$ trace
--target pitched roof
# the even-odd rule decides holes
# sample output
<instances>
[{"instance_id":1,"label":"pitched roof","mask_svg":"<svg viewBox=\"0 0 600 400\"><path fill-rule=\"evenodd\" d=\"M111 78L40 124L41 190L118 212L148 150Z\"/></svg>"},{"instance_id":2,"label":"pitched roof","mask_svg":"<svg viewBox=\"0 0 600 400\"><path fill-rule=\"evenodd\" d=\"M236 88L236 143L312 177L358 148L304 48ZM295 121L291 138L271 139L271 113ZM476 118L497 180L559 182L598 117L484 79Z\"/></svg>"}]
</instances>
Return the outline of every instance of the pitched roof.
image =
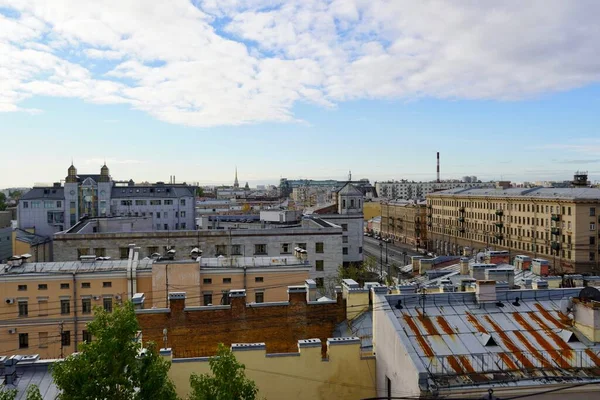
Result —
<instances>
[{"instance_id":1,"label":"pitched roof","mask_svg":"<svg viewBox=\"0 0 600 400\"><path fill-rule=\"evenodd\" d=\"M349 182L348 181L338 192L338 194L343 195L360 196L362 197L363 195L354 185Z\"/></svg>"},{"instance_id":2,"label":"pitched roof","mask_svg":"<svg viewBox=\"0 0 600 400\"><path fill-rule=\"evenodd\" d=\"M27 243L31 245L36 245L51 241L51 238L33 233L27 231L19 228L15 229L16 235L16 240Z\"/></svg>"},{"instance_id":3,"label":"pitched roof","mask_svg":"<svg viewBox=\"0 0 600 400\"><path fill-rule=\"evenodd\" d=\"M19 201L26 200L46 200L44 199L53 200L64 200L64 187L34 187L21 197Z\"/></svg>"}]
</instances>

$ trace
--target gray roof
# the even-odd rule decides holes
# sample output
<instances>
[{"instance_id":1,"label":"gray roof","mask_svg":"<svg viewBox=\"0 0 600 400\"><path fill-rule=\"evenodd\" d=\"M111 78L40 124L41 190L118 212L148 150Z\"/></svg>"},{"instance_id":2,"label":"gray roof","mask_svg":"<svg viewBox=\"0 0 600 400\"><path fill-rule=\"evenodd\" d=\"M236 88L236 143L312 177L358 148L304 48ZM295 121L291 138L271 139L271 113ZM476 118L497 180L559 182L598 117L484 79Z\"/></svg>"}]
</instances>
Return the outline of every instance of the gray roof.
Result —
<instances>
[{"instance_id":1,"label":"gray roof","mask_svg":"<svg viewBox=\"0 0 600 400\"><path fill-rule=\"evenodd\" d=\"M129 260L99 260L92 262L71 261L61 262L25 262L19 266L10 266L6 264L0 264L0 276L9 276L21 274L56 274L77 272L81 273L96 272L105 272L126 271ZM143 259L139 261L138 269L152 269L153 260L148 259Z\"/></svg>"},{"instance_id":2,"label":"gray roof","mask_svg":"<svg viewBox=\"0 0 600 400\"><path fill-rule=\"evenodd\" d=\"M359 337L361 340L361 348L364 350L372 349L373 345L372 343L373 331L373 309L362 313L357 317L350 321L346 320L336 326L333 336L336 337Z\"/></svg>"},{"instance_id":3,"label":"gray roof","mask_svg":"<svg viewBox=\"0 0 600 400\"><path fill-rule=\"evenodd\" d=\"M19 362L16 369L17 379L14 384L6 385L6 389L17 389L17 395L15 400L26 400L26 391L29 385L36 385L39 387L40 393L43 399L56 399L59 393L58 389L53 380L49 366L55 362L55 360L40 360L33 362Z\"/></svg>"},{"instance_id":4,"label":"gray roof","mask_svg":"<svg viewBox=\"0 0 600 400\"><path fill-rule=\"evenodd\" d=\"M20 199L20 201L27 200L64 200L64 187L34 187L24 195Z\"/></svg>"},{"instance_id":5,"label":"gray roof","mask_svg":"<svg viewBox=\"0 0 600 400\"><path fill-rule=\"evenodd\" d=\"M537 199L535 198L552 199L567 199L600 200L600 188L579 187L569 188L537 188L510 188L506 189L492 188L456 188L428 194L427 196L452 196L456 195L478 197L493 197L508 198L519 197Z\"/></svg>"},{"instance_id":6,"label":"gray roof","mask_svg":"<svg viewBox=\"0 0 600 400\"><path fill-rule=\"evenodd\" d=\"M36 245L47 242L51 240L51 238L33 233L18 228L15 229L16 235L16 239L23 242L27 243L31 245Z\"/></svg>"},{"instance_id":7,"label":"gray roof","mask_svg":"<svg viewBox=\"0 0 600 400\"><path fill-rule=\"evenodd\" d=\"M338 192L338 194L343 195L363 196L362 192L355 187L354 185L349 182L348 181Z\"/></svg>"},{"instance_id":8,"label":"gray roof","mask_svg":"<svg viewBox=\"0 0 600 400\"><path fill-rule=\"evenodd\" d=\"M135 185L137 186L116 186L112 188L111 197L115 199L122 198L148 198L152 197L159 198L168 198L193 197L195 196L195 187L191 186L173 185L155 185L141 186Z\"/></svg>"},{"instance_id":9,"label":"gray roof","mask_svg":"<svg viewBox=\"0 0 600 400\"><path fill-rule=\"evenodd\" d=\"M467 386L512 385L527 385L559 378L563 381L586 379L599 379L596 371L600 345L589 340L570 324L569 318L560 312L563 301L578 296L582 288L541 290L512 290L496 292L500 307L497 303L477 304L475 292L461 292L424 295L418 294L388 295L384 297L390 307L385 313L397 320L399 338L409 353L414 354L413 362L421 370L426 371L436 386L459 389ZM515 303L517 296L521 300Z\"/></svg>"}]
</instances>

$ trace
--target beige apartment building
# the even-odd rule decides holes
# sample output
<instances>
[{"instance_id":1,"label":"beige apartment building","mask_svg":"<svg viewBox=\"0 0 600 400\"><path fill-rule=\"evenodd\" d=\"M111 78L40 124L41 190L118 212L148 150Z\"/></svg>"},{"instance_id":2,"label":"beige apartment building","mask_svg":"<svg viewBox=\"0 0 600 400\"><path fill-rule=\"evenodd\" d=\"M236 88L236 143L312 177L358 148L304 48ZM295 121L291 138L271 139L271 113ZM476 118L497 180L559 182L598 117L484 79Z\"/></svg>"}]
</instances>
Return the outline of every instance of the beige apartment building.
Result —
<instances>
[{"instance_id":1,"label":"beige apartment building","mask_svg":"<svg viewBox=\"0 0 600 400\"><path fill-rule=\"evenodd\" d=\"M521 254L548 259L557 273L566 272L597 272L599 268L599 242L598 228L600 209L600 189L584 187L567 188L524 188L454 189L428 194L427 199L427 228L429 232L429 249L439 254L459 255L467 248L477 251L486 248L511 251L511 255Z\"/></svg>"},{"instance_id":2,"label":"beige apartment building","mask_svg":"<svg viewBox=\"0 0 600 400\"><path fill-rule=\"evenodd\" d=\"M396 242L412 245L425 247L427 242L426 215L426 202L404 201L400 200L398 201L381 202L381 235L392 239Z\"/></svg>"},{"instance_id":3,"label":"beige apartment building","mask_svg":"<svg viewBox=\"0 0 600 400\"><path fill-rule=\"evenodd\" d=\"M111 311L115 304L130 298L138 308L168 307L168 291L184 291L188 293L186 301L189 306L200 306L225 305L229 303L229 290L246 289L249 303L288 301L287 287L305 283L309 276L310 266L302 254L296 256L254 258L250 260L242 258L218 258L181 261L154 261L150 259L140 259L139 248L132 246L127 260L97 260L93 257L83 257L81 261L59 262L29 262L22 260L0 265L0 356L16 354L39 354L41 358L58 358L76 351L78 344L90 338L85 325L92 319L94 306L99 306Z\"/></svg>"}]
</instances>

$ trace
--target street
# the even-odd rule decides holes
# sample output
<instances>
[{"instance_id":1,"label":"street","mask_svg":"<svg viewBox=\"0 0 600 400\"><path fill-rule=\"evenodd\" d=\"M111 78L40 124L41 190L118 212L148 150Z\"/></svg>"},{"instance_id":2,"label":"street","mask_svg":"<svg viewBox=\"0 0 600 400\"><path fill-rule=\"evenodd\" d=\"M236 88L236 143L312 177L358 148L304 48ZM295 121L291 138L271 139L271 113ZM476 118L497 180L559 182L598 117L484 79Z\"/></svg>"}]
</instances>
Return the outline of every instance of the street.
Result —
<instances>
[{"instance_id":1,"label":"street","mask_svg":"<svg viewBox=\"0 0 600 400\"><path fill-rule=\"evenodd\" d=\"M412 248L408 246L403 247L390 243L381 242L383 245L383 249L380 248L380 241L371 237L365 236L363 245L364 253L368 256L376 257L378 265L380 265L380 256L383 255L383 265L385 270L386 252L386 244L387 246L387 256L388 264L393 264L400 267L410 263L410 256L423 255L418 253ZM406 256L403 256L402 252L406 252Z\"/></svg>"}]
</instances>

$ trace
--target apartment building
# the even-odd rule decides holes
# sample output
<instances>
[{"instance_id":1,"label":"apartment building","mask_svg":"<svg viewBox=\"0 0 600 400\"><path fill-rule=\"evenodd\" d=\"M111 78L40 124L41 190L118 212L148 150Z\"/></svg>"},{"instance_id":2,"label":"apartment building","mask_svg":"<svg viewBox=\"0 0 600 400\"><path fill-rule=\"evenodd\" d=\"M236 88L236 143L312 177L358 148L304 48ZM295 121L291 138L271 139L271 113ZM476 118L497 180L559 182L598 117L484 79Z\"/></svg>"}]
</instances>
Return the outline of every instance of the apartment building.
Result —
<instances>
[{"instance_id":1,"label":"apartment building","mask_svg":"<svg viewBox=\"0 0 600 400\"><path fill-rule=\"evenodd\" d=\"M462 181L456 180L448 180L439 182L435 181L411 181L405 180L395 181L375 182L375 188L378 196L382 198L393 199L418 200L425 198L427 194L437 191L458 188L471 188L494 187L494 182L474 182L469 178L467 183L466 179Z\"/></svg>"},{"instance_id":2,"label":"apartment building","mask_svg":"<svg viewBox=\"0 0 600 400\"><path fill-rule=\"evenodd\" d=\"M153 184L137 184L131 180L127 181L117 181L113 180L106 165L101 166L100 174L78 174L77 169L71 164L64 185L57 183L49 187L35 187L20 198L18 206L18 227L25 230L32 230L39 235L48 236L75 226L81 218L104 216L148 216L152 218L152 225L155 230L176 230L195 229L195 187L184 184L167 184L160 182Z\"/></svg>"},{"instance_id":3,"label":"apartment building","mask_svg":"<svg viewBox=\"0 0 600 400\"><path fill-rule=\"evenodd\" d=\"M567 188L517 188L455 189L428 194L427 199L427 223L429 248L439 254L459 255L466 246L472 249L492 248L509 251L513 254L523 254L535 258L540 257L549 259L556 272L583 272L598 271L600 258L598 228L600 209L600 189L584 187Z\"/></svg>"},{"instance_id":4,"label":"apartment building","mask_svg":"<svg viewBox=\"0 0 600 400\"><path fill-rule=\"evenodd\" d=\"M78 344L91 338L85 326L92 319L94 306L99 306L110 311L117 303L129 298L140 308L169 307L167 291L180 290L188 292L187 302L191 306L202 306L227 304L229 292L235 289L246 289L249 294L249 301L254 303L287 301L287 286L305 284L311 266L301 258L287 257L229 260L228 264L222 260L201 258L197 261L174 261L156 262L151 259L140 259L139 248L130 245L128 260L97 260L93 257L85 257L80 261L41 263L35 263L22 260L0 265L0 292L2 296L0 306L0 356L14 354L39 354L41 358L58 358L76 351Z\"/></svg>"},{"instance_id":5,"label":"apartment building","mask_svg":"<svg viewBox=\"0 0 600 400\"><path fill-rule=\"evenodd\" d=\"M382 236L390 238L396 242L401 243L408 244L412 246L421 246L425 247L427 242L426 215L426 203L423 201L418 202L412 201L403 201L390 201L381 203L381 224L380 233Z\"/></svg>"}]
</instances>

